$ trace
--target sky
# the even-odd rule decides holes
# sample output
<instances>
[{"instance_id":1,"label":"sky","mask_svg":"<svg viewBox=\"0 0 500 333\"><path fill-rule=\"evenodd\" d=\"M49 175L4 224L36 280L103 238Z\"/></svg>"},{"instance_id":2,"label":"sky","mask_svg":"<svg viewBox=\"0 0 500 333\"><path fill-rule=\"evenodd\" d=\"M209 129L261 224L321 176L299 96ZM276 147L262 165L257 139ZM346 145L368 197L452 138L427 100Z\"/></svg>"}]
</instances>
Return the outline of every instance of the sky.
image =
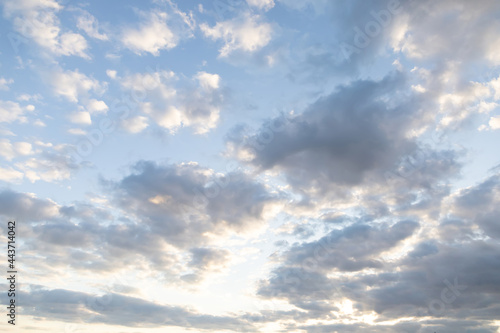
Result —
<instances>
[{"instance_id":1,"label":"sky","mask_svg":"<svg viewBox=\"0 0 500 333\"><path fill-rule=\"evenodd\" d=\"M8 221L16 220L16 326L7 323L8 280L0 281L2 317L0 330L8 332L121 332L266 332L477 333L500 332L500 113L500 2L493 0L331 0L150 0L138 1L2 0L0 22L0 208L3 276L7 276Z\"/></svg>"}]
</instances>

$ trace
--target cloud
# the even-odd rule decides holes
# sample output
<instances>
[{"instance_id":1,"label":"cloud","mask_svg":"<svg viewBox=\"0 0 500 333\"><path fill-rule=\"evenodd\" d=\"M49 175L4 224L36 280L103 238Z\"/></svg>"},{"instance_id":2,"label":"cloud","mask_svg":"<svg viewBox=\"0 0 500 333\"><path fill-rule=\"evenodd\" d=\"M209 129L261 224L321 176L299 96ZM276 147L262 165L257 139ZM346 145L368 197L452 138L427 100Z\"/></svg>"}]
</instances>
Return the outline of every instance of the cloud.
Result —
<instances>
[{"instance_id":1,"label":"cloud","mask_svg":"<svg viewBox=\"0 0 500 333\"><path fill-rule=\"evenodd\" d=\"M78 102L81 96L87 96L91 90L98 93L104 92L106 85L100 83L97 79L91 78L77 70L74 71L58 69L50 72L50 82L53 88L55 94L62 96L72 102Z\"/></svg>"},{"instance_id":2,"label":"cloud","mask_svg":"<svg viewBox=\"0 0 500 333\"><path fill-rule=\"evenodd\" d=\"M224 89L220 86L221 79L219 75L205 72L199 72L190 80L182 81L182 87L178 89L174 83L178 78L172 71L158 70L145 73L139 73L125 77L122 81L122 87L136 97L135 100L139 105L142 112L153 120L159 126L173 132L182 127L192 127L196 134L203 134L216 127L224 97Z\"/></svg>"},{"instance_id":3,"label":"cloud","mask_svg":"<svg viewBox=\"0 0 500 333\"><path fill-rule=\"evenodd\" d=\"M62 144L60 145L52 145L42 146L42 150L35 149L35 154L27 159L19 161L15 165L19 170L23 172L25 177L33 183L34 182L41 180L49 182L59 181L70 178L72 174L79 170L83 165L72 162L71 153L74 148L72 146ZM39 144L35 143L35 147L38 148Z\"/></svg>"},{"instance_id":4,"label":"cloud","mask_svg":"<svg viewBox=\"0 0 500 333\"><path fill-rule=\"evenodd\" d=\"M249 52L252 53L264 47L271 41L273 30L271 24L261 21L260 15L251 15L247 13L240 17L235 18L231 20L221 22L217 22L215 26L211 27L204 23L199 26L206 37L208 37L216 41L221 39L225 45L219 50L220 57L226 57L237 51Z\"/></svg>"},{"instance_id":5,"label":"cloud","mask_svg":"<svg viewBox=\"0 0 500 333\"><path fill-rule=\"evenodd\" d=\"M500 129L500 116L495 116L497 117L491 117L489 121L489 125L490 129L495 130Z\"/></svg>"},{"instance_id":6,"label":"cloud","mask_svg":"<svg viewBox=\"0 0 500 333\"><path fill-rule=\"evenodd\" d=\"M161 50L168 50L176 47L180 40L192 36L193 21L192 17L177 9L174 5L170 3L172 7L172 12L168 14L160 11L152 11L146 14L142 12L143 21L138 28L125 28L121 40L125 47L140 55L147 51L155 56L159 56Z\"/></svg>"},{"instance_id":7,"label":"cloud","mask_svg":"<svg viewBox=\"0 0 500 333\"><path fill-rule=\"evenodd\" d=\"M20 181L23 177L23 173L12 168L13 167L4 168L0 166L0 180L5 182L14 183Z\"/></svg>"},{"instance_id":8,"label":"cloud","mask_svg":"<svg viewBox=\"0 0 500 333\"><path fill-rule=\"evenodd\" d=\"M18 103L10 101L4 101L0 100L0 122L5 122L9 123L16 122L24 122L27 120L24 114L24 110Z\"/></svg>"},{"instance_id":9,"label":"cloud","mask_svg":"<svg viewBox=\"0 0 500 333\"><path fill-rule=\"evenodd\" d=\"M105 41L109 39L107 35L99 32L99 24L96 18L92 15L86 11L81 10L81 14L78 18L77 23L77 27L82 30L90 37L100 40Z\"/></svg>"},{"instance_id":10,"label":"cloud","mask_svg":"<svg viewBox=\"0 0 500 333\"><path fill-rule=\"evenodd\" d=\"M262 184L252 181L247 175L237 172L230 172L221 178L212 171L192 163L186 164L161 166L151 162L139 162L134 168L135 172L115 183L106 184L113 195L117 206L124 210L137 221L148 225L152 232L174 246L181 248L204 245L211 242L209 235L220 236L230 233L242 234L260 228L264 225L263 215L267 207L277 200L277 194L269 193Z\"/></svg>"},{"instance_id":11,"label":"cloud","mask_svg":"<svg viewBox=\"0 0 500 333\"><path fill-rule=\"evenodd\" d=\"M92 123L90 113L88 112L82 111L84 112L74 112L68 115L69 119L72 123L78 124L89 125Z\"/></svg>"},{"instance_id":12,"label":"cloud","mask_svg":"<svg viewBox=\"0 0 500 333\"><path fill-rule=\"evenodd\" d=\"M4 14L7 18L11 19L15 30L25 37L32 40L41 47L51 53L58 56L62 55L69 56L73 55L85 58L91 58L86 52L88 45L84 37L71 31L62 32L57 14L63 7L55 1L50 0L44 1L33 1L27 0L17 1L9 0L4 3Z\"/></svg>"},{"instance_id":13,"label":"cloud","mask_svg":"<svg viewBox=\"0 0 500 333\"><path fill-rule=\"evenodd\" d=\"M183 281L191 283L196 282L198 283L204 280L210 273L219 272L227 267L228 264L231 259L231 252L225 249L207 248L193 248L189 250L191 256L191 260L188 264L188 267L192 268L195 272L180 276Z\"/></svg>"},{"instance_id":14,"label":"cloud","mask_svg":"<svg viewBox=\"0 0 500 333\"><path fill-rule=\"evenodd\" d=\"M124 129L128 132L134 134L142 132L145 129L149 126L147 118L142 116L139 116L135 117L122 120L121 124Z\"/></svg>"},{"instance_id":15,"label":"cloud","mask_svg":"<svg viewBox=\"0 0 500 333\"><path fill-rule=\"evenodd\" d=\"M33 154L32 147L31 143L25 142L18 142L12 143L7 139L0 139L0 156L3 156L6 160L10 161L14 158L18 156L24 156Z\"/></svg>"},{"instance_id":16,"label":"cloud","mask_svg":"<svg viewBox=\"0 0 500 333\"><path fill-rule=\"evenodd\" d=\"M52 218L57 215L59 209L56 203L50 200L37 198L34 194L20 193L5 189L0 192L0 214L9 219L16 219L24 222L37 222Z\"/></svg>"},{"instance_id":17,"label":"cloud","mask_svg":"<svg viewBox=\"0 0 500 333\"><path fill-rule=\"evenodd\" d=\"M246 0L249 6L255 7L255 8L267 11L274 7L275 3L274 4L274 0Z\"/></svg>"},{"instance_id":18,"label":"cloud","mask_svg":"<svg viewBox=\"0 0 500 333\"><path fill-rule=\"evenodd\" d=\"M164 305L133 297L112 293L108 293L101 296L63 289L47 289L40 286L30 286L31 291L24 293L24 301L28 310L27 314L39 317L67 322L97 323L133 327L163 327L176 326L183 327L187 326L200 330L237 330L243 332L250 332L255 331L254 326L247 321L231 316L221 316L205 315L183 307ZM139 314L147 314L145 317Z\"/></svg>"},{"instance_id":19,"label":"cloud","mask_svg":"<svg viewBox=\"0 0 500 333\"><path fill-rule=\"evenodd\" d=\"M6 79L2 77L0 77L0 90L8 91L9 89L9 84L10 84L14 82L12 79Z\"/></svg>"},{"instance_id":20,"label":"cloud","mask_svg":"<svg viewBox=\"0 0 500 333\"><path fill-rule=\"evenodd\" d=\"M109 109L109 108L104 101L100 101L95 99L91 99L88 103L87 106L87 110L91 113L106 113Z\"/></svg>"},{"instance_id":21,"label":"cloud","mask_svg":"<svg viewBox=\"0 0 500 333\"><path fill-rule=\"evenodd\" d=\"M340 186L350 186L362 184L369 177L382 177L383 173L395 167L400 159L416 150L417 144L409 138L408 131L414 126L420 126L417 122L417 101L402 100L398 103L387 104L382 101L387 93L399 94L398 90L404 85L404 77L399 74L389 76L378 82L368 81L356 81L347 86L342 86L329 95L321 98L312 104L302 113L288 119L277 118L264 125L256 134L237 139L228 139L229 151L237 147L234 153L247 160L248 164L256 166L260 170L277 170L284 171L290 184L297 189L306 190L314 189L325 192Z\"/></svg>"}]
</instances>

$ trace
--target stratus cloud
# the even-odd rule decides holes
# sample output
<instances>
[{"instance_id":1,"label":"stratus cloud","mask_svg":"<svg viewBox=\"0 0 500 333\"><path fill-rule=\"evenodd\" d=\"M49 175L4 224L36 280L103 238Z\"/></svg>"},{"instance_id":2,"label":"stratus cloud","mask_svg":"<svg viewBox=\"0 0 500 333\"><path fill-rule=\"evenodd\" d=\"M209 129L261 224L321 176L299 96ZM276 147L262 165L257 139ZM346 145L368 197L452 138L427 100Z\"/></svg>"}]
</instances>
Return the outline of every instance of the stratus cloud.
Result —
<instances>
[{"instance_id":1,"label":"stratus cloud","mask_svg":"<svg viewBox=\"0 0 500 333\"><path fill-rule=\"evenodd\" d=\"M231 20L221 22L217 22L215 26L211 27L204 23L199 26L205 36L217 41L222 40L224 44L219 51L220 57L227 57L232 53L238 51L249 52L251 53L259 50L265 46L271 41L273 30L271 24L262 21L260 15L251 15L247 13L241 17L237 17Z\"/></svg>"},{"instance_id":2,"label":"stratus cloud","mask_svg":"<svg viewBox=\"0 0 500 333\"><path fill-rule=\"evenodd\" d=\"M110 293L101 296L63 289L50 289L37 285L30 285L31 291L25 293L24 301L28 310L27 314L48 319L70 322L78 322L82 320L84 324L98 323L127 326L167 327L176 326L183 327L188 326L199 330L233 330L243 332L255 332L255 327L247 320L238 318L234 316L215 316L198 313L183 307L164 305L133 297ZM141 313L147 313L147 316L137 315Z\"/></svg>"},{"instance_id":3,"label":"stratus cloud","mask_svg":"<svg viewBox=\"0 0 500 333\"><path fill-rule=\"evenodd\" d=\"M12 20L14 28L22 37L31 39L44 49L55 55L64 55L68 56L73 55L85 58L90 58L86 51L88 48L87 40L81 35L70 31L65 32L61 32L60 22L56 13L64 8L56 1L51 0L43 1L35 1L25 0L19 1L9 0L4 3L4 13L6 17Z\"/></svg>"}]
</instances>

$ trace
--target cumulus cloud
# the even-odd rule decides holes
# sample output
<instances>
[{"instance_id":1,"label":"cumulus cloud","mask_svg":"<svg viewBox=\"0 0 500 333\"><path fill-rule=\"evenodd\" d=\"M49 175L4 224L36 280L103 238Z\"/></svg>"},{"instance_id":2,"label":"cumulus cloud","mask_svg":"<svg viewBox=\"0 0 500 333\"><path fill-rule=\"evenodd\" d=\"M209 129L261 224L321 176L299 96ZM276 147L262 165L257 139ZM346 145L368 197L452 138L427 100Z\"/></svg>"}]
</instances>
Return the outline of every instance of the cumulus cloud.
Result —
<instances>
[{"instance_id":1,"label":"cumulus cloud","mask_svg":"<svg viewBox=\"0 0 500 333\"><path fill-rule=\"evenodd\" d=\"M28 142L16 142L12 143L7 139L0 139L0 156L3 156L6 160L10 161L14 158L18 156L23 156L30 155L33 153L32 149L32 145Z\"/></svg>"},{"instance_id":2,"label":"cumulus cloud","mask_svg":"<svg viewBox=\"0 0 500 333\"><path fill-rule=\"evenodd\" d=\"M78 102L81 96L87 96L91 90L97 93L102 93L106 87L97 80L79 72L78 70L73 71L69 70L56 69L50 73L50 82L56 95L62 96L72 102Z\"/></svg>"},{"instance_id":3,"label":"cumulus cloud","mask_svg":"<svg viewBox=\"0 0 500 333\"><path fill-rule=\"evenodd\" d=\"M121 124L122 126L127 132L135 134L141 132L149 126L147 118L142 116L136 116L138 117L134 117L122 120Z\"/></svg>"},{"instance_id":4,"label":"cumulus cloud","mask_svg":"<svg viewBox=\"0 0 500 333\"><path fill-rule=\"evenodd\" d=\"M92 123L90 113L88 112L83 111L81 112L74 112L69 114L69 120L73 123L78 124L89 125Z\"/></svg>"},{"instance_id":5,"label":"cumulus cloud","mask_svg":"<svg viewBox=\"0 0 500 333\"><path fill-rule=\"evenodd\" d=\"M9 0L4 3L4 14L7 18L11 19L14 29L25 38L32 40L45 50L52 54L69 56L73 55L85 58L91 58L87 53L88 45L86 40L82 35L69 31L62 31L60 22L56 14L64 8L58 2L53 0L36 2L28 0L18 1L13 1Z\"/></svg>"},{"instance_id":6,"label":"cumulus cloud","mask_svg":"<svg viewBox=\"0 0 500 333\"><path fill-rule=\"evenodd\" d=\"M122 87L128 91L132 91L140 106L141 111L161 127L173 132L182 127L192 127L197 134L203 134L216 127L224 96L223 90L221 86L221 79L219 75L205 72L198 72L191 80L183 81L181 87L177 88L176 82L178 78L172 71L159 70L143 73L139 73L125 77L122 81ZM127 125L131 125L131 121L126 121Z\"/></svg>"},{"instance_id":7,"label":"cumulus cloud","mask_svg":"<svg viewBox=\"0 0 500 333\"><path fill-rule=\"evenodd\" d=\"M104 101L96 100L97 99L92 99L88 102L87 106L87 110L91 113L105 113L107 112L109 108Z\"/></svg>"},{"instance_id":8,"label":"cumulus cloud","mask_svg":"<svg viewBox=\"0 0 500 333\"><path fill-rule=\"evenodd\" d=\"M289 183L297 189L321 191L325 193L335 189L366 183L368 179L381 181L386 172L396 169L404 157L415 153L418 149L418 145L408 133L416 127L424 125L419 121L426 119L425 114L419 113L418 99L402 98L396 103L387 104L383 102L385 94L403 94L405 79L401 74L389 76L378 82L368 81L357 81L347 86L340 87L335 91L311 104L303 113L285 118L273 119L254 134L241 136L237 134L228 137L228 152L261 170L271 170L284 171Z\"/></svg>"},{"instance_id":9,"label":"cumulus cloud","mask_svg":"<svg viewBox=\"0 0 500 333\"><path fill-rule=\"evenodd\" d=\"M147 224L154 233L172 245L183 248L192 244L203 244L209 243L208 235L219 236L228 233L244 233L263 226L263 218L266 208L278 199L277 194L269 193L264 186L251 180L247 175L237 172L228 173L222 178L216 175L213 171L191 163L178 165L162 166L149 162L141 162L134 167L135 172L116 183L107 183L113 194L117 205L125 210L139 222Z\"/></svg>"},{"instance_id":10,"label":"cumulus cloud","mask_svg":"<svg viewBox=\"0 0 500 333\"><path fill-rule=\"evenodd\" d=\"M12 123L17 121L20 122L26 122L26 117L24 116L25 110L18 103L10 101L4 101L0 100L0 122Z\"/></svg>"},{"instance_id":11,"label":"cumulus cloud","mask_svg":"<svg viewBox=\"0 0 500 333\"><path fill-rule=\"evenodd\" d=\"M191 31L193 27L194 21L190 16L176 8L173 4L170 3L173 10L168 13L160 11L153 11L149 13L141 13L144 20L137 28L128 27L124 31L121 40L125 47L138 54L142 54L146 52L158 56L161 50L168 50L177 46L181 38L188 38L192 35Z\"/></svg>"},{"instance_id":12,"label":"cumulus cloud","mask_svg":"<svg viewBox=\"0 0 500 333\"><path fill-rule=\"evenodd\" d=\"M221 40L225 43L219 51L220 57L226 57L237 51L248 52L252 53L264 47L271 41L273 30L271 24L262 21L259 15L244 14L242 17L237 17L231 20L221 22L217 22L215 26L211 27L204 23L199 26L205 36L214 40Z\"/></svg>"}]
</instances>

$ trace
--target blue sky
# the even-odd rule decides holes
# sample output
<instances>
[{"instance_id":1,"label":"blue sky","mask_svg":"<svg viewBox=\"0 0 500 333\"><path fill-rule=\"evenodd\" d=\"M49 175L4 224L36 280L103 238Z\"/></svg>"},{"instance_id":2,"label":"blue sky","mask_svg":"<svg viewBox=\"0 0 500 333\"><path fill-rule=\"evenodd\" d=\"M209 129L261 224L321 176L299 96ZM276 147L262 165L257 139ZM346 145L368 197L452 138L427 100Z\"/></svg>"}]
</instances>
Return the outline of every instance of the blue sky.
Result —
<instances>
[{"instance_id":1,"label":"blue sky","mask_svg":"<svg viewBox=\"0 0 500 333\"><path fill-rule=\"evenodd\" d=\"M500 227L498 223L500 196L498 144L500 137L500 4L496 1L409 0L345 1L307 0L127 1L3 0L0 29L0 214L5 222L16 219L20 284L18 331L117 332L499 332ZM6 223L0 237L7 243ZM0 327L12 331L4 319Z\"/></svg>"}]
</instances>

